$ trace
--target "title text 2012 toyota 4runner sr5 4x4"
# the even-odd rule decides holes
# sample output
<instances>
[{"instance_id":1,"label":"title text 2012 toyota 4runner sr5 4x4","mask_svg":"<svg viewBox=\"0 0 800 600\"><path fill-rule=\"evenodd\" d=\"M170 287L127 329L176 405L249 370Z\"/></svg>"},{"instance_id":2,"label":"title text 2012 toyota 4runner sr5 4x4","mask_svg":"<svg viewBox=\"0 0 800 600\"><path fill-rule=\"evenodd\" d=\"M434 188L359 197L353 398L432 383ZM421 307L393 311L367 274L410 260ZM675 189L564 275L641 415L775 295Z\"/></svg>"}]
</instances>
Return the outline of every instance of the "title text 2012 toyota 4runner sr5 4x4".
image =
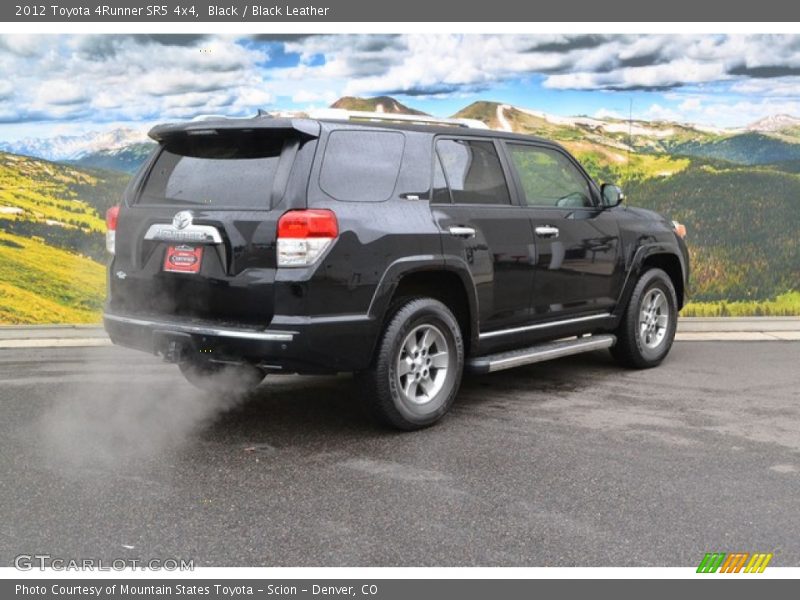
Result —
<instances>
[{"instance_id":1,"label":"title text 2012 toyota 4runner sr5 4x4","mask_svg":"<svg viewBox=\"0 0 800 600\"><path fill-rule=\"evenodd\" d=\"M384 423L403 429L418 429L440 420L454 402L464 368L483 373L606 347L621 364L639 369L659 365L671 348L687 285L688 257L680 226L655 213L622 205L622 193L612 184L597 185L574 158L559 145L543 139L421 117L342 112L323 118L220 118L157 126L149 134L159 144L129 186L120 205L108 211L109 283L104 325L114 343L154 353L178 365L190 383L220 393L258 385L266 374L355 372L358 389L372 413Z\"/></svg>"}]
</instances>

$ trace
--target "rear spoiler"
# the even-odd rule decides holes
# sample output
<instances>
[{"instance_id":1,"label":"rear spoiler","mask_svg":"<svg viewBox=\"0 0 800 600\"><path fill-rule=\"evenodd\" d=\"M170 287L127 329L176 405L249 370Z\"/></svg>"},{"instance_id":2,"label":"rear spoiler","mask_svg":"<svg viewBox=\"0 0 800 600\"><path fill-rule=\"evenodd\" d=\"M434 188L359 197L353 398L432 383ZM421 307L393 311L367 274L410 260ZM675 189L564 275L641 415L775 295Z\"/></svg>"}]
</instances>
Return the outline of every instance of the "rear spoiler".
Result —
<instances>
[{"instance_id":1,"label":"rear spoiler","mask_svg":"<svg viewBox=\"0 0 800 600\"><path fill-rule=\"evenodd\" d=\"M282 130L289 130L294 131L307 138L315 138L320 136L320 126L318 122L310 119L292 118L277 118L258 115L254 117L240 118L217 118L198 120L188 122L159 124L153 127L148 133L149 137L160 143L164 142L171 138L196 135L214 135L238 131L251 133L257 131Z\"/></svg>"}]
</instances>

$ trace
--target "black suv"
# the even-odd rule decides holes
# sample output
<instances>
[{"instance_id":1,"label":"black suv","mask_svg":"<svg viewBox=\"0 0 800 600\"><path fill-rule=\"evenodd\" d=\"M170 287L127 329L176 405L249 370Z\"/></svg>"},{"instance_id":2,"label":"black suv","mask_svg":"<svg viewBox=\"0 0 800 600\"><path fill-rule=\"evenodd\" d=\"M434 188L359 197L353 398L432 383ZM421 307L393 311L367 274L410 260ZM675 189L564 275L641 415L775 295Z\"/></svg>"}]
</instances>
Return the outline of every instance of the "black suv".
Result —
<instances>
[{"instance_id":1,"label":"black suv","mask_svg":"<svg viewBox=\"0 0 800 600\"><path fill-rule=\"evenodd\" d=\"M625 366L643 368L659 365L671 347L687 284L688 256L678 225L653 212L620 205L623 195L615 185L596 185L576 160L558 144L542 139L420 117L345 113L334 119L256 117L245 119L218 118L157 126L149 134L159 145L128 186L122 204L107 213L110 261L105 326L114 343L152 352L177 365L191 383L224 394L259 385L265 374L355 372L358 387L369 409L384 423L403 429L418 429L440 420L454 401L464 369L484 373L605 347Z\"/></svg>"}]
</instances>

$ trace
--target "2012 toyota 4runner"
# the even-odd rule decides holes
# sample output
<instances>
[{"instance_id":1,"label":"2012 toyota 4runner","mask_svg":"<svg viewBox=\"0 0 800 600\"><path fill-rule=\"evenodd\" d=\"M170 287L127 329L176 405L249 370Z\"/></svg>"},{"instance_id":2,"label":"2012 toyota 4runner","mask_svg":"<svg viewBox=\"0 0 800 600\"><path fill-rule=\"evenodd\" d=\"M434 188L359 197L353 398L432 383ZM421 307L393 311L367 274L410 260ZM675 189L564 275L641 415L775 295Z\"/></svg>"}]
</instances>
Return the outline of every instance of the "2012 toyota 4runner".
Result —
<instances>
[{"instance_id":1,"label":"2012 toyota 4runner","mask_svg":"<svg viewBox=\"0 0 800 600\"><path fill-rule=\"evenodd\" d=\"M256 117L244 119L214 119L156 126L149 134L159 145L127 187L122 203L108 211L109 282L104 324L114 343L151 352L177 364L190 382L220 394L258 385L266 374L353 372L367 406L382 422L405 430L423 427L438 421L454 402L464 369L488 372L605 347L626 367L645 368L658 365L670 351L687 286L688 256L678 225L653 212L625 206L617 186L596 184L567 150L548 140L420 117L343 113L328 119Z\"/></svg>"}]
</instances>

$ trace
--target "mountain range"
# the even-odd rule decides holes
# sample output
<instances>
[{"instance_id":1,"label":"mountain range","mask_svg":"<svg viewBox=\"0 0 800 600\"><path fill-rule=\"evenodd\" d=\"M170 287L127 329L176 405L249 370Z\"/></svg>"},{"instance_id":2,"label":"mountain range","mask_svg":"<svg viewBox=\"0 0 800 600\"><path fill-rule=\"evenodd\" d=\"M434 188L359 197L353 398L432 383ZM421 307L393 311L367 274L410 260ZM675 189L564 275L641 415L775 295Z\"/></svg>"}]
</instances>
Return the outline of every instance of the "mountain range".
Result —
<instances>
[{"instance_id":1,"label":"mountain range","mask_svg":"<svg viewBox=\"0 0 800 600\"><path fill-rule=\"evenodd\" d=\"M51 161L74 161L97 152L105 152L124 149L129 147L148 142L146 130L137 130L129 128L116 128L111 130L99 131L91 131L81 135L60 135L51 137L27 138L13 142L7 142L0 140L0 150L8 153L42 158Z\"/></svg>"},{"instance_id":2,"label":"mountain range","mask_svg":"<svg viewBox=\"0 0 800 600\"><path fill-rule=\"evenodd\" d=\"M710 303L712 314L727 314L726 302L756 302L751 311L769 311L774 315L800 311L800 258L797 234L800 229L800 118L778 114L737 129L717 129L685 123L582 116L566 117L488 100L472 103L451 116L480 120L489 127L545 137L560 142L574 154L596 180L622 184L630 203L652 209L687 224L692 267L691 299ZM126 183L154 146L143 133L129 128L75 135L0 143L0 322L76 322L97 319L102 300L103 226L101 214L118 200ZM331 108L427 116L389 96L370 98L342 97ZM788 295L796 299L790 307L763 302ZM91 274L70 279L69 269ZM701 314L690 305L688 314Z\"/></svg>"},{"instance_id":3,"label":"mountain range","mask_svg":"<svg viewBox=\"0 0 800 600\"><path fill-rule=\"evenodd\" d=\"M477 119L494 128L543 136L563 142L577 141L602 145L607 151L665 153L721 160L742 164L767 164L800 159L800 118L784 114L771 115L741 128L722 129L688 123L582 116L565 117L534 110L491 101L477 101L459 110L452 117ZM117 128L105 131L93 131L80 135L28 138L12 142L0 141L0 151L95 168L134 171L154 146L143 129ZM389 96L366 98L346 96L333 103L330 108L423 116L430 116Z\"/></svg>"}]
</instances>

